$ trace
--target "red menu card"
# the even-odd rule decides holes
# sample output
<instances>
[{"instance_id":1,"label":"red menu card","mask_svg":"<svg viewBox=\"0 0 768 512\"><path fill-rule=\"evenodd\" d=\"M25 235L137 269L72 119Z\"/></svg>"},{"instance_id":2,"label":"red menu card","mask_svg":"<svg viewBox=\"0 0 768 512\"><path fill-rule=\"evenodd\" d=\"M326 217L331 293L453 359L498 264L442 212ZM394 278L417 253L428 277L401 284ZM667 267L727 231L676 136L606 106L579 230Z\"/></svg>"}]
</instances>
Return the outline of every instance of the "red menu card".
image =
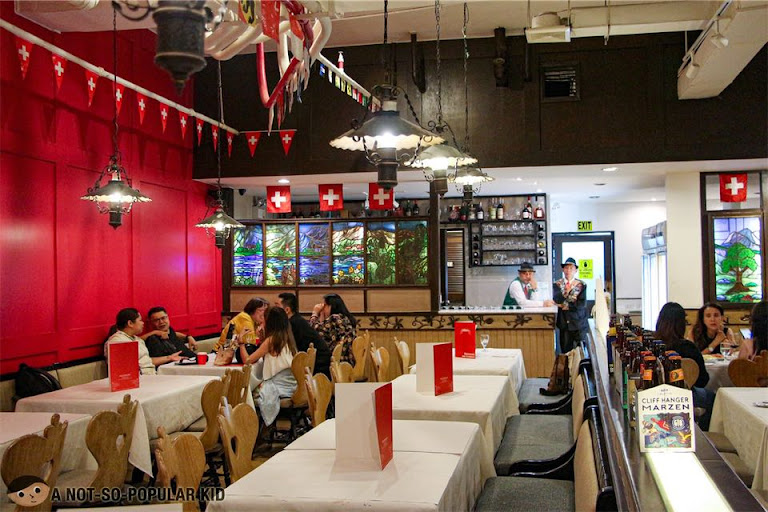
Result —
<instances>
[{"instance_id":1,"label":"red menu card","mask_svg":"<svg viewBox=\"0 0 768 512\"><path fill-rule=\"evenodd\" d=\"M474 322L468 321L456 321L454 324L454 341L456 357L475 358L475 350L476 346L475 337L476 326Z\"/></svg>"},{"instance_id":2,"label":"red menu card","mask_svg":"<svg viewBox=\"0 0 768 512\"><path fill-rule=\"evenodd\" d=\"M452 347L449 343L435 344L433 348L434 354L434 374L435 396L453 391Z\"/></svg>"},{"instance_id":3,"label":"red menu card","mask_svg":"<svg viewBox=\"0 0 768 512\"><path fill-rule=\"evenodd\" d=\"M123 342L113 342L108 344L108 371L111 391L113 392L137 388L139 387L138 342L134 341L127 341Z\"/></svg>"},{"instance_id":4,"label":"red menu card","mask_svg":"<svg viewBox=\"0 0 768 512\"><path fill-rule=\"evenodd\" d=\"M392 386L390 382L377 388L374 392L374 401L376 428L381 469L384 469L393 457L393 437L392 414Z\"/></svg>"}]
</instances>

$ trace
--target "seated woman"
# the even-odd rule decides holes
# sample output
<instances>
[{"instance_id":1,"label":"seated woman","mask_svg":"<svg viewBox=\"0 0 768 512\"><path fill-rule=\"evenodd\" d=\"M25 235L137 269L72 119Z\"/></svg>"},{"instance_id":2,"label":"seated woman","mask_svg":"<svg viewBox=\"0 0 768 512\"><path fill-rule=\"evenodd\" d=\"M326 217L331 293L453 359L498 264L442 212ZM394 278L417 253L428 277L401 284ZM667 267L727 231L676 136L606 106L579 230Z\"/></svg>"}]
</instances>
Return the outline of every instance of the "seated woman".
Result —
<instances>
[{"instance_id":1,"label":"seated woman","mask_svg":"<svg viewBox=\"0 0 768 512\"><path fill-rule=\"evenodd\" d=\"M764 350L768 350L768 301L761 301L754 306L751 313L751 339L745 339L741 346L738 357L752 360Z\"/></svg>"},{"instance_id":2,"label":"seated woman","mask_svg":"<svg viewBox=\"0 0 768 512\"><path fill-rule=\"evenodd\" d=\"M331 353L340 342L342 346L342 355L341 359L355 366L355 358L351 349L353 341L356 337L356 319L348 310L344 302L340 296L334 293L323 296L324 302L314 306L310 319L310 323L325 340Z\"/></svg>"},{"instance_id":3,"label":"seated woman","mask_svg":"<svg viewBox=\"0 0 768 512\"><path fill-rule=\"evenodd\" d=\"M253 364L262 359L262 381L254 391L254 398L260 410L263 420L267 426L271 425L277 416L280 409L280 398L290 398L296 389L297 383L292 373L291 368L293 357L297 351L288 316L281 307L268 307L265 314L265 339L252 354L248 354L245 342L241 343L238 349L241 359L247 364Z\"/></svg>"},{"instance_id":4,"label":"seated woman","mask_svg":"<svg viewBox=\"0 0 768 512\"><path fill-rule=\"evenodd\" d=\"M691 340L703 354L720 354L720 343L727 342L732 345L736 345L734 340L733 331L724 325L724 310L719 304L713 303L707 303L697 312L697 319L691 331Z\"/></svg>"},{"instance_id":5,"label":"seated woman","mask_svg":"<svg viewBox=\"0 0 768 512\"><path fill-rule=\"evenodd\" d=\"M249 353L254 351L259 339L263 337L264 312L270 304L267 300L259 297L254 297L248 301L243 310L230 320L222 331L219 339L214 346L212 350L214 352L226 346L230 327L234 327L233 335L238 338L238 344L243 343L247 344L247 348ZM234 360L241 363L240 351L236 349Z\"/></svg>"},{"instance_id":6,"label":"seated woman","mask_svg":"<svg viewBox=\"0 0 768 512\"><path fill-rule=\"evenodd\" d=\"M669 302L662 307L657 320L655 336L665 342L666 350L675 350L681 357L693 359L699 367L699 375L692 389L694 406L702 408L706 411L698 420L699 425L702 430L708 430L715 394L711 391L704 388L709 381L709 376L701 352L694 343L684 338L686 324L685 311L679 303Z\"/></svg>"}]
</instances>

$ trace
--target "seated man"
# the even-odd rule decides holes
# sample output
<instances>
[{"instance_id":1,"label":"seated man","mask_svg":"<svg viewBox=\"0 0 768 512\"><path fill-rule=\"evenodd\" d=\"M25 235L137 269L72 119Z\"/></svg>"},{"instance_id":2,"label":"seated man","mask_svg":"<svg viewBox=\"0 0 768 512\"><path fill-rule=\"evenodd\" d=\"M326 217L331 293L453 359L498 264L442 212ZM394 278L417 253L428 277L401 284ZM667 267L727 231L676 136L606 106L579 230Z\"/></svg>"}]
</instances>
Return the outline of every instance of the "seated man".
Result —
<instances>
[{"instance_id":1,"label":"seated man","mask_svg":"<svg viewBox=\"0 0 768 512\"><path fill-rule=\"evenodd\" d=\"M164 307L158 306L150 309L148 313L148 319L153 330L148 332L141 336L144 341L155 366L177 360L174 356L187 357L192 358L197 356L194 350L196 347L196 343L193 337L182 333L177 332L170 326L169 317ZM189 349L184 343L189 342Z\"/></svg>"},{"instance_id":2,"label":"seated man","mask_svg":"<svg viewBox=\"0 0 768 512\"><path fill-rule=\"evenodd\" d=\"M330 363L331 353L326 342L316 329L311 326L307 320L297 313L298 309L298 299L295 294L286 292L279 295L277 304L285 310L288 316L298 351L307 351L311 342L312 343L317 351L314 370L314 374L322 373L330 378Z\"/></svg>"},{"instance_id":3,"label":"seated man","mask_svg":"<svg viewBox=\"0 0 768 512\"><path fill-rule=\"evenodd\" d=\"M126 308L119 311L116 317L116 322L115 326L117 330L109 337L104 346L105 356L108 361L109 357L108 347L111 343L127 341L138 341L138 361L141 375L151 375L156 374L155 365L150 356L144 341L138 335L143 331L144 325L139 312L134 308Z\"/></svg>"}]
</instances>

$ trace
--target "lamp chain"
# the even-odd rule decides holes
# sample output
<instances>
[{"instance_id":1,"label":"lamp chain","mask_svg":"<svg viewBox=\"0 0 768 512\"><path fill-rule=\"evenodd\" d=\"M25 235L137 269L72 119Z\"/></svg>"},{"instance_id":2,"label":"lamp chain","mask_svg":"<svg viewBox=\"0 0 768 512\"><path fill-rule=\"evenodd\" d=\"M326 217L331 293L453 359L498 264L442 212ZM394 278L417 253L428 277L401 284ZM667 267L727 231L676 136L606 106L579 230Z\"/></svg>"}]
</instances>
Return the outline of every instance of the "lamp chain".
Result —
<instances>
[{"instance_id":1,"label":"lamp chain","mask_svg":"<svg viewBox=\"0 0 768 512\"><path fill-rule=\"evenodd\" d=\"M118 145L118 113L116 93L117 91L117 36L116 19L117 11L113 8L113 64L114 66L113 71L114 75L113 86L113 128L113 154L111 158L116 164L121 160Z\"/></svg>"},{"instance_id":2,"label":"lamp chain","mask_svg":"<svg viewBox=\"0 0 768 512\"><path fill-rule=\"evenodd\" d=\"M468 152L469 150L469 143L470 139L468 119L469 114L468 103L468 62L469 54L468 50L467 31L469 17L468 2L465 0L463 7L463 15L464 13L462 30L463 42L463 61L465 108L465 134L463 151Z\"/></svg>"},{"instance_id":3,"label":"lamp chain","mask_svg":"<svg viewBox=\"0 0 768 512\"><path fill-rule=\"evenodd\" d=\"M221 160L222 142L221 137L222 133L219 133L219 139L217 143L217 199L220 205L222 202L221 173ZM218 97L220 121L220 128L224 121L223 93L221 69L221 60L217 59ZM226 137L226 133L222 135Z\"/></svg>"},{"instance_id":4,"label":"lamp chain","mask_svg":"<svg viewBox=\"0 0 768 512\"><path fill-rule=\"evenodd\" d=\"M436 39L436 66L437 88L438 110L438 117L437 122L439 126L443 124L442 103L442 91L441 68L440 38L441 34L440 17L441 9L440 0L435 0Z\"/></svg>"},{"instance_id":5,"label":"lamp chain","mask_svg":"<svg viewBox=\"0 0 768 512\"><path fill-rule=\"evenodd\" d=\"M384 24L382 56L382 64L385 71L385 83L391 83L390 68L390 58L388 44L388 0L384 0Z\"/></svg>"}]
</instances>

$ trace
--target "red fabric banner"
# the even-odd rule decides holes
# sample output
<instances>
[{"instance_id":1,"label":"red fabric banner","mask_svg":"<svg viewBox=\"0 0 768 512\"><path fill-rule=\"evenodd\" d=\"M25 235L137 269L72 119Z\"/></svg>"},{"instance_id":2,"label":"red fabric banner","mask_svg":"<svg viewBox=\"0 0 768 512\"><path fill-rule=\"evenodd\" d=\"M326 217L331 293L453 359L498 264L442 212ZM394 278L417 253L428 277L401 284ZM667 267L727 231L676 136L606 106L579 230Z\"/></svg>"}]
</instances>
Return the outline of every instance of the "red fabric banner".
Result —
<instances>
[{"instance_id":1,"label":"red fabric banner","mask_svg":"<svg viewBox=\"0 0 768 512\"><path fill-rule=\"evenodd\" d=\"M161 103L159 103L160 112L162 127L162 133L164 133L166 129L167 124L168 112L168 105Z\"/></svg>"},{"instance_id":2,"label":"red fabric banner","mask_svg":"<svg viewBox=\"0 0 768 512\"><path fill-rule=\"evenodd\" d=\"M372 210L390 210L393 208L394 196L394 189L387 190L376 183L369 183L369 195L368 199L369 203L369 208Z\"/></svg>"},{"instance_id":3,"label":"red fabric banner","mask_svg":"<svg viewBox=\"0 0 768 512\"><path fill-rule=\"evenodd\" d=\"M16 42L17 54L20 62L20 66L22 74L22 78L25 78L28 68L30 60L32 50L34 46L33 44L17 36L15 38Z\"/></svg>"},{"instance_id":4,"label":"red fabric banner","mask_svg":"<svg viewBox=\"0 0 768 512\"><path fill-rule=\"evenodd\" d=\"M67 62L69 62L56 54L52 54L52 61L54 73L55 78L57 87L57 91L60 89Z\"/></svg>"},{"instance_id":5,"label":"red fabric banner","mask_svg":"<svg viewBox=\"0 0 768 512\"><path fill-rule=\"evenodd\" d=\"M747 200L747 189L748 175L746 174L741 173L737 174L719 174L720 182L720 198L721 202L742 202Z\"/></svg>"},{"instance_id":6,"label":"red fabric banner","mask_svg":"<svg viewBox=\"0 0 768 512\"><path fill-rule=\"evenodd\" d=\"M227 147L228 153L228 157L231 157L232 148L234 135L231 133L227 131L226 134L228 149Z\"/></svg>"},{"instance_id":7,"label":"red fabric banner","mask_svg":"<svg viewBox=\"0 0 768 512\"><path fill-rule=\"evenodd\" d=\"M117 115L119 116L121 109L124 96L124 92L125 88L123 84L113 82L114 97L117 110Z\"/></svg>"},{"instance_id":8,"label":"red fabric banner","mask_svg":"<svg viewBox=\"0 0 768 512\"><path fill-rule=\"evenodd\" d=\"M296 130L280 130L279 133L282 146L284 150L286 157L288 154L294 138Z\"/></svg>"},{"instance_id":9,"label":"red fabric banner","mask_svg":"<svg viewBox=\"0 0 768 512\"><path fill-rule=\"evenodd\" d=\"M243 132L246 138L250 152L251 157L253 157L256 148L260 138L261 134L260 132L252 131L247 132Z\"/></svg>"},{"instance_id":10,"label":"red fabric banner","mask_svg":"<svg viewBox=\"0 0 768 512\"><path fill-rule=\"evenodd\" d=\"M202 134L204 122L202 119L196 118L197 143L199 147L201 143Z\"/></svg>"},{"instance_id":11,"label":"red fabric banner","mask_svg":"<svg viewBox=\"0 0 768 512\"><path fill-rule=\"evenodd\" d=\"M214 151L217 151L218 145L219 127L216 125L211 125L212 141L214 149Z\"/></svg>"},{"instance_id":12,"label":"red fabric banner","mask_svg":"<svg viewBox=\"0 0 768 512\"><path fill-rule=\"evenodd\" d=\"M291 197L290 186L267 186L267 213L291 213Z\"/></svg>"},{"instance_id":13,"label":"red fabric banner","mask_svg":"<svg viewBox=\"0 0 768 512\"><path fill-rule=\"evenodd\" d=\"M334 211L343 209L343 184L319 184L318 188L320 207L320 211Z\"/></svg>"},{"instance_id":14,"label":"red fabric banner","mask_svg":"<svg viewBox=\"0 0 768 512\"><path fill-rule=\"evenodd\" d=\"M147 97L141 93L137 92L137 104L139 115L140 127L143 123L146 111L147 105Z\"/></svg>"},{"instance_id":15,"label":"red fabric banner","mask_svg":"<svg viewBox=\"0 0 768 512\"><path fill-rule=\"evenodd\" d=\"M262 31L264 34L278 42L279 37L279 28L281 3L277 0L261 0L261 13Z\"/></svg>"},{"instance_id":16,"label":"red fabric banner","mask_svg":"<svg viewBox=\"0 0 768 512\"><path fill-rule=\"evenodd\" d=\"M185 113L181 111L178 111L182 138L182 140L185 136L186 130L188 122L188 114Z\"/></svg>"},{"instance_id":17,"label":"red fabric banner","mask_svg":"<svg viewBox=\"0 0 768 512\"><path fill-rule=\"evenodd\" d=\"M86 69L85 72L86 80L86 84L88 92L88 106L90 107L92 103L99 75L90 71Z\"/></svg>"}]
</instances>

